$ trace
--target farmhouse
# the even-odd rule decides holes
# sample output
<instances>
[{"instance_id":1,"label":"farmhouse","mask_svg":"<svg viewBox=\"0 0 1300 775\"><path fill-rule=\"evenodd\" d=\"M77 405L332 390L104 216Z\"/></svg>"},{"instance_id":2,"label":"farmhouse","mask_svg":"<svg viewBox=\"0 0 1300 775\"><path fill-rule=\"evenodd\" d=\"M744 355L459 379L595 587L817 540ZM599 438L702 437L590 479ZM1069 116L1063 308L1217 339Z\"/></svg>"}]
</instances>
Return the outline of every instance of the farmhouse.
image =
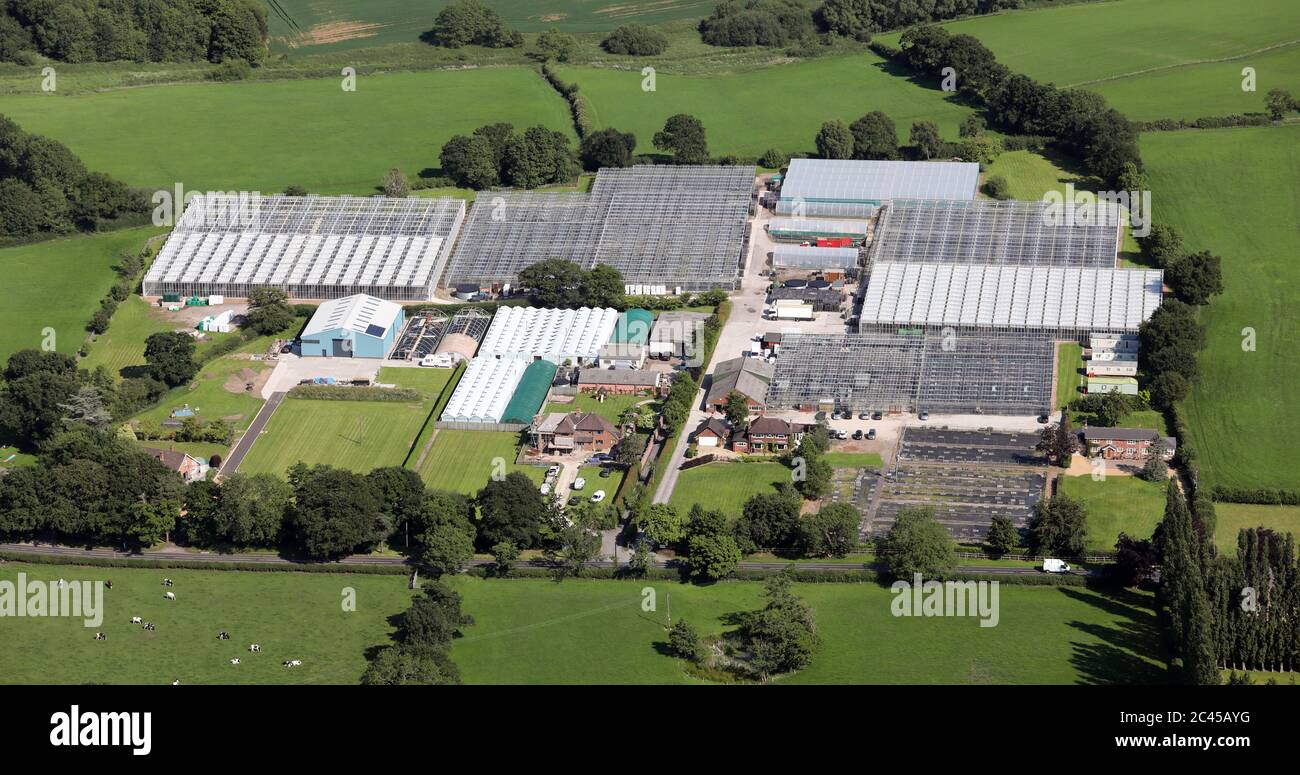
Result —
<instances>
[{"instance_id":1,"label":"farmhouse","mask_svg":"<svg viewBox=\"0 0 1300 775\"><path fill-rule=\"evenodd\" d=\"M221 295L245 299L254 287L279 287L295 298L332 299L363 293L391 300L424 300L432 297L435 281L465 214L465 202L455 199L404 199L381 197L306 197L208 194L194 197L143 280L143 295Z\"/></svg>"},{"instance_id":2,"label":"farmhouse","mask_svg":"<svg viewBox=\"0 0 1300 775\"><path fill-rule=\"evenodd\" d=\"M535 422L530 431L531 444L540 452L549 454L577 452L582 453L610 452L622 438L616 426L594 412L574 412L569 413L549 413Z\"/></svg>"},{"instance_id":3,"label":"farmhouse","mask_svg":"<svg viewBox=\"0 0 1300 775\"><path fill-rule=\"evenodd\" d=\"M392 348L405 319L403 308L397 304L364 294L350 296L327 301L321 304L304 329L300 339L301 353L304 357L350 357L383 358Z\"/></svg>"},{"instance_id":4,"label":"farmhouse","mask_svg":"<svg viewBox=\"0 0 1300 775\"><path fill-rule=\"evenodd\" d=\"M580 392L589 393L621 394L658 393L664 382L664 372L623 369L586 368L579 371L577 384Z\"/></svg>"},{"instance_id":5,"label":"farmhouse","mask_svg":"<svg viewBox=\"0 0 1300 775\"><path fill-rule=\"evenodd\" d=\"M739 357L718 363L712 376L712 381L706 396L706 407L710 410L720 412L724 411L727 398L732 392L737 392L746 397L751 412L762 413L766 405L769 385L773 379L774 371L773 365L756 358Z\"/></svg>"},{"instance_id":6,"label":"farmhouse","mask_svg":"<svg viewBox=\"0 0 1300 775\"><path fill-rule=\"evenodd\" d=\"M1082 433L1089 456L1123 460L1144 460L1150 457L1157 440L1164 442L1164 459L1172 458L1176 450L1177 440L1173 437L1161 437L1157 432L1150 429L1134 428L1115 428L1087 427Z\"/></svg>"}]
</instances>

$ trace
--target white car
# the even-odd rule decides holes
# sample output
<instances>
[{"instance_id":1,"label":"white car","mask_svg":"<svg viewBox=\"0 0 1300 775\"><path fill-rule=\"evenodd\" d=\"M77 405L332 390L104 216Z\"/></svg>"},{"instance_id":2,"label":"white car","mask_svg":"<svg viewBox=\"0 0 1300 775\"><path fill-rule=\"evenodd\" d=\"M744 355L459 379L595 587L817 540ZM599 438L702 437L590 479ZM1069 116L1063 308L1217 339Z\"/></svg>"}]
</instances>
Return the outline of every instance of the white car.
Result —
<instances>
[{"instance_id":1,"label":"white car","mask_svg":"<svg viewBox=\"0 0 1300 775\"><path fill-rule=\"evenodd\" d=\"M579 477L572 484L572 489L576 491L584 489L585 485L585 478Z\"/></svg>"},{"instance_id":2,"label":"white car","mask_svg":"<svg viewBox=\"0 0 1300 775\"><path fill-rule=\"evenodd\" d=\"M602 502L605 498L606 494L604 490L598 490L592 495L590 499L591 503L598 503Z\"/></svg>"},{"instance_id":3,"label":"white car","mask_svg":"<svg viewBox=\"0 0 1300 775\"><path fill-rule=\"evenodd\" d=\"M540 491L542 495L549 495L551 491L551 482L545 482L540 486Z\"/></svg>"}]
</instances>

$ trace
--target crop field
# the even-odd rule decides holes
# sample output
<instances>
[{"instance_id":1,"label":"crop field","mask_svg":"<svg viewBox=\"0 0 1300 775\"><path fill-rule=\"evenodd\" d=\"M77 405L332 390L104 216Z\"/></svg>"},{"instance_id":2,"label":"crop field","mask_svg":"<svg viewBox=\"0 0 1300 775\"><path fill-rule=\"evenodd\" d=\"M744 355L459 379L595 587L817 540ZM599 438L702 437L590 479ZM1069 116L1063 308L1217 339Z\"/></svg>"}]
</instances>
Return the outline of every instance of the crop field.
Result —
<instances>
[{"instance_id":1,"label":"crop field","mask_svg":"<svg viewBox=\"0 0 1300 775\"><path fill-rule=\"evenodd\" d=\"M774 487L779 482L790 481L791 471L780 463L770 462L714 462L680 472L670 500L671 504L682 514L689 512L696 503L707 509L719 510L733 519L739 516L746 501L755 494L775 492Z\"/></svg>"},{"instance_id":2,"label":"crop field","mask_svg":"<svg viewBox=\"0 0 1300 775\"><path fill-rule=\"evenodd\" d=\"M1300 541L1300 506L1286 506L1225 503L1215 503L1216 522L1215 543L1221 553L1235 556L1237 548L1237 539L1239 531L1247 528L1266 527L1281 533L1291 533Z\"/></svg>"},{"instance_id":3,"label":"crop field","mask_svg":"<svg viewBox=\"0 0 1300 775\"><path fill-rule=\"evenodd\" d=\"M506 473L520 470L540 485L545 475L545 466L515 465L520 434L507 432L438 429L428 453L418 471L428 487L459 492L469 495L477 493L494 473L496 459L502 461Z\"/></svg>"},{"instance_id":4,"label":"crop field","mask_svg":"<svg viewBox=\"0 0 1300 775\"><path fill-rule=\"evenodd\" d=\"M814 151L814 138L823 122L838 118L849 123L869 111L882 110L895 122L901 143L906 141L913 121L925 119L935 122L944 138L956 140L958 124L971 110L945 98L944 92L920 87L888 70L885 61L871 52L712 76L657 74L654 92L643 91L641 70L620 70L585 67L561 68L562 77L578 84L593 106L593 119L598 128L611 127L636 134L639 153L656 153L651 140L670 115L689 112L704 123L711 153L757 156L772 147L787 153Z\"/></svg>"},{"instance_id":5,"label":"crop field","mask_svg":"<svg viewBox=\"0 0 1300 775\"><path fill-rule=\"evenodd\" d=\"M50 684L57 683L168 684L177 679L183 684L356 684L366 669L366 650L389 644L393 628L387 618L404 611L411 596L403 576L348 574L166 570L39 565L10 562L0 565L0 579L15 581L19 572L27 573L28 581L112 579L113 589L104 591L103 624L88 629L80 618L57 617L27 618L6 623L6 647L0 654L0 672L9 683ZM342 594L348 586L356 592L356 612L342 611ZM162 577L173 578L176 601L163 600ZM158 627L150 632L128 622L136 615ZM302 667L282 668L283 660L302 659ZM250 642L263 646L259 655L247 652ZM216 640L218 631L230 633L231 640ZM107 641L93 641L95 632L106 633ZM237 656L241 665L228 663Z\"/></svg>"},{"instance_id":6,"label":"crop field","mask_svg":"<svg viewBox=\"0 0 1300 775\"><path fill-rule=\"evenodd\" d=\"M930 684L1014 683L1159 683L1165 672L1150 596L1136 593L1106 594L1080 588L1001 586L999 626L981 629L976 619L956 617L900 618L890 614L890 590L874 584L827 584L796 584L796 591L813 607L823 644L807 670L780 680L795 683L907 683ZM760 606L761 585L744 581L702 586L655 582L658 612L644 612L641 607L643 582L569 580L561 584L539 579L493 580L459 577L453 582L476 621L454 645L452 655L467 683L676 683L697 681L685 672L682 662L660 653L666 641L666 599L670 595L674 620L685 619L707 636L727 629L726 616Z\"/></svg>"},{"instance_id":7,"label":"crop field","mask_svg":"<svg viewBox=\"0 0 1300 775\"><path fill-rule=\"evenodd\" d=\"M1132 476L1108 476L1104 481L1095 481L1090 475L1079 476L1062 476L1059 480L1059 492L1083 503L1088 512L1086 545L1089 551L1113 552L1119 533L1123 532L1134 538L1149 539L1165 513L1166 487L1159 483L1148 482Z\"/></svg>"},{"instance_id":8,"label":"crop field","mask_svg":"<svg viewBox=\"0 0 1300 775\"><path fill-rule=\"evenodd\" d=\"M945 25L951 32L970 34L981 40L1013 71L1062 86L1086 85L1116 99L1112 105L1136 118L1143 112L1142 100L1153 98L1152 111L1196 108L1195 115L1219 115L1231 112L1240 101L1241 66L1256 65L1261 79L1276 68L1289 73L1294 83L1296 59L1284 57L1279 61L1263 49L1300 41L1300 6L1290 0L1253 0L1248 9L1214 0L1118 0L1102 3L1084 3L969 19ZM1230 82L1225 75L1233 68L1208 67L1204 62L1234 58L1235 76ZM1122 77L1128 82L1112 95L1108 90L1123 81L1096 82ZM1200 92L1205 102L1194 102L1180 91ZM1262 96L1271 86L1263 86L1255 110L1262 110ZM880 38L897 45L897 32ZM1221 75L1226 79L1219 88L1212 82Z\"/></svg>"},{"instance_id":9,"label":"crop field","mask_svg":"<svg viewBox=\"0 0 1300 775\"><path fill-rule=\"evenodd\" d=\"M27 245L0 249L0 275L5 295L0 307L0 361L20 349L42 347L46 327L53 330L55 347L59 352L76 353L86 335L85 326L99 306L99 301L113 284L115 277L113 267L124 252L136 253L159 229L144 227L99 234L65 238Z\"/></svg>"},{"instance_id":10,"label":"crop field","mask_svg":"<svg viewBox=\"0 0 1300 775\"><path fill-rule=\"evenodd\" d=\"M397 167L412 176L437 165L440 146L453 134L466 133L483 124L505 121L520 127L539 124L573 135L566 102L533 71L523 67L360 76L355 93L342 91L339 79L298 79L227 84L180 84L62 96L6 96L4 113L28 131L63 140L91 169L106 172L134 186L171 190L179 182L188 190L278 192L295 183L314 193L374 194L388 168Z\"/></svg>"},{"instance_id":11,"label":"crop field","mask_svg":"<svg viewBox=\"0 0 1300 775\"><path fill-rule=\"evenodd\" d=\"M1200 354L1201 380L1186 403L1187 418L1200 459L1202 484L1254 487L1300 488L1300 453L1295 443L1297 422L1288 400L1300 378L1300 312L1295 303L1295 289L1300 286L1300 233L1295 224L1300 201L1300 124L1274 127L1151 133L1141 137L1141 150L1151 179L1158 218L1179 228L1189 249L1207 249L1223 258L1224 294L1214 298L1201 317L1207 331L1207 348Z\"/></svg>"},{"instance_id":12,"label":"crop field","mask_svg":"<svg viewBox=\"0 0 1300 775\"><path fill-rule=\"evenodd\" d=\"M363 473L378 467L401 466L430 410L426 402L356 401L316 400L287 398L276 411L241 465L240 470L246 473L283 473L299 461L309 465L326 464Z\"/></svg>"},{"instance_id":13,"label":"crop field","mask_svg":"<svg viewBox=\"0 0 1300 775\"><path fill-rule=\"evenodd\" d=\"M330 2L315 0L280 0L278 4L284 12L283 17L272 11L269 18L273 50L344 50L352 48L418 41L421 34L431 29L437 13L450 0L334 0ZM651 23L679 19L701 18L711 12L715 4L712 0L630 0L626 2L601 4L579 0L493 0L486 4L499 12L513 28L528 32L536 32L555 27L572 32L608 30L629 22Z\"/></svg>"}]
</instances>

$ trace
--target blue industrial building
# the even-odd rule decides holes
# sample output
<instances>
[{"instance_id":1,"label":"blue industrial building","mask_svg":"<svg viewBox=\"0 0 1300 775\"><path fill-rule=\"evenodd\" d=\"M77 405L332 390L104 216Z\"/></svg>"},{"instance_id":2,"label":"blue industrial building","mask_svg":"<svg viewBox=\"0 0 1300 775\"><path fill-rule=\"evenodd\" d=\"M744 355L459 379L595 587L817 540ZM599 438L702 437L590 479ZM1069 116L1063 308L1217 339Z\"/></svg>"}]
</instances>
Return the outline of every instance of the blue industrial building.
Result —
<instances>
[{"instance_id":1,"label":"blue industrial building","mask_svg":"<svg viewBox=\"0 0 1300 775\"><path fill-rule=\"evenodd\" d=\"M301 355L305 357L351 357L384 358L392 348L405 320L404 309L399 305L363 293L323 302L313 316L301 335Z\"/></svg>"}]
</instances>

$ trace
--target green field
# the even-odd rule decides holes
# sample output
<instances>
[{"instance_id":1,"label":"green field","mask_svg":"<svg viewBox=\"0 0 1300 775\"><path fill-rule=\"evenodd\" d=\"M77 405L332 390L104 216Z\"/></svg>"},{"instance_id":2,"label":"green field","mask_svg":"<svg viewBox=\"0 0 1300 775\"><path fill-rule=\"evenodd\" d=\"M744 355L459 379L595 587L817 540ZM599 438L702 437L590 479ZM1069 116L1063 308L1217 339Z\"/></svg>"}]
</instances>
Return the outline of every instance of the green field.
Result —
<instances>
[{"instance_id":1,"label":"green field","mask_svg":"<svg viewBox=\"0 0 1300 775\"><path fill-rule=\"evenodd\" d=\"M1076 342L1057 342L1057 383L1054 407L1061 407L1080 397L1080 390L1083 380L1082 346Z\"/></svg>"},{"instance_id":2,"label":"green field","mask_svg":"<svg viewBox=\"0 0 1300 775\"><path fill-rule=\"evenodd\" d=\"M86 336L85 326L99 306L99 301L111 287L116 276L112 268L124 252L136 253L149 237L159 233L159 229L144 227L99 234L58 239L29 245L0 249L0 273L6 293L0 308L0 361L20 349L42 347L46 327L53 330L55 347L59 352L76 353Z\"/></svg>"},{"instance_id":3,"label":"green field","mask_svg":"<svg viewBox=\"0 0 1300 775\"><path fill-rule=\"evenodd\" d=\"M453 373L452 369L446 369L411 367L382 367L378 374L378 382L385 384L392 384L399 388L419 390L428 399L438 399Z\"/></svg>"},{"instance_id":4,"label":"green field","mask_svg":"<svg viewBox=\"0 0 1300 775\"><path fill-rule=\"evenodd\" d=\"M404 577L349 574L278 573L126 569L7 563L0 565L0 579L13 581L21 571L31 580L113 580L113 589L104 591L104 617L101 626L87 629L80 618L26 618L5 623L5 648L0 651L0 673L8 683L62 684L83 683L185 684L355 684L366 668L366 650L388 644L394 628L387 619L406 609L411 595ZM345 588L355 589L356 612L343 612L341 602ZM176 601L163 600L162 577L173 578ZM158 626L154 632L128 623L135 615ZM282 661L301 658L303 666L286 670ZM260 655L247 652L250 642L264 647ZM222 629L232 635L229 641L216 640ZM108 640L93 641L93 634L102 631ZM239 666L228 664L235 656L242 660Z\"/></svg>"},{"instance_id":5,"label":"green field","mask_svg":"<svg viewBox=\"0 0 1300 775\"><path fill-rule=\"evenodd\" d=\"M1163 519L1166 497L1166 488L1163 484L1147 482L1132 476L1108 476L1102 481L1095 481L1090 475L1078 476L1063 476L1059 478L1059 493L1083 502L1088 512L1087 531L1087 550L1101 552L1113 552L1119 533L1123 532L1134 538L1142 539L1150 538L1156 526Z\"/></svg>"},{"instance_id":6,"label":"green field","mask_svg":"<svg viewBox=\"0 0 1300 775\"><path fill-rule=\"evenodd\" d=\"M290 51L343 50L359 47L418 41L421 34L431 29L437 13L450 0L336 0L329 2L314 0L279 0L287 18L272 13L269 18L273 49ZM528 32L536 32L555 27L568 31L603 31L629 22L652 23L670 20L698 18L708 15L716 4L711 0L637 0L605 5L579 0L490 0L486 4L501 14L512 27Z\"/></svg>"},{"instance_id":7,"label":"green field","mask_svg":"<svg viewBox=\"0 0 1300 775\"><path fill-rule=\"evenodd\" d=\"M906 142L913 121L925 119L935 122L944 138L956 140L959 121L971 112L969 108L945 99L943 92L920 87L886 69L886 62L873 53L837 56L769 68L748 69L738 73L710 76L658 74L655 92L643 92L641 71L577 67L562 68L562 77L577 84L591 102L596 127L613 127L636 134L639 153L655 153L651 138L671 115L685 112L697 116L705 126L711 154L758 156L771 147L787 153L814 151L814 137L823 122L837 118L850 122L869 111L882 110L894 120L901 142Z\"/></svg>"},{"instance_id":8,"label":"green field","mask_svg":"<svg viewBox=\"0 0 1300 775\"><path fill-rule=\"evenodd\" d=\"M1242 529L1264 526L1279 532L1290 532L1300 540L1300 507L1227 503L1215 503L1216 527L1214 541L1220 552L1231 555L1236 554L1238 532Z\"/></svg>"},{"instance_id":9,"label":"green field","mask_svg":"<svg viewBox=\"0 0 1300 775\"><path fill-rule=\"evenodd\" d=\"M1155 620L1148 595L1128 593L1111 596L1080 588L1001 586L998 626L984 629L970 618L895 618L890 612L891 592L875 584L800 584L795 590L813 606L823 644L807 670L781 680L793 683L896 683L900 684L1041 683L1159 683L1165 676ZM451 652L467 683L677 683L691 681L679 661L659 653L667 635L663 626L669 595L674 619L686 619L705 635L723 631L725 616L759 606L761 585L733 581L704 587L655 582L658 611L650 614L641 609L643 582L569 580L561 584L543 580L487 580L459 577L454 581L475 621Z\"/></svg>"},{"instance_id":10,"label":"green field","mask_svg":"<svg viewBox=\"0 0 1300 775\"><path fill-rule=\"evenodd\" d=\"M264 402L259 394L228 390L225 385L235 374L246 369L259 373L269 368L264 362L233 358L228 356L208 363L188 386L176 388L164 395L157 406L141 413L136 419L145 419L161 422L167 419L172 411L187 404L201 421L227 420L238 429L246 428Z\"/></svg>"},{"instance_id":11,"label":"green field","mask_svg":"<svg viewBox=\"0 0 1300 775\"><path fill-rule=\"evenodd\" d=\"M278 408L239 468L244 473L283 473L299 461L308 465L325 464L365 473L373 468L402 465L431 409L427 402L357 401L315 400L287 398Z\"/></svg>"},{"instance_id":12,"label":"green field","mask_svg":"<svg viewBox=\"0 0 1300 775\"><path fill-rule=\"evenodd\" d=\"M1083 3L969 19L945 25L951 32L970 34L982 40L1011 71L1027 74L1041 81L1067 86L1164 68L1185 67L1188 82L1197 78L1197 70L1187 65L1243 55L1272 46L1300 39L1300 6L1290 0L1253 0L1247 9L1239 5L1208 0L1119 0L1099 3ZM1231 99L1230 88L1240 89L1240 67L1252 63L1251 58L1242 59L1235 82L1224 84L1225 99ZM898 33L880 37L896 45ZM1198 115L1215 115L1223 111L1209 110ZM1116 104L1124 112L1129 106Z\"/></svg>"},{"instance_id":13,"label":"green field","mask_svg":"<svg viewBox=\"0 0 1300 775\"><path fill-rule=\"evenodd\" d=\"M707 509L720 510L733 519L739 516L746 500L756 494L773 492L777 482L790 481L791 470L776 462L715 462L680 472L669 502L685 515L696 503Z\"/></svg>"},{"instance_id":14,"label":"green field","mask_svg":"<svg viewBox=\"0 0 1300 775\"><path fill-rule=\"evenodd\" d=\"M849 468L853 469L864 468L873 468L878 469L882 467L883 463L880 455L876 453L861 453L829 452L824 455L825 460L834 468Z\"/></svg>"},{"instance_id":15,"label":"green field","mask_svg":"<svg viewBox=\"0 0 1300 775\"><path fill-rule=\"evenodd\" d=\"M1141 137L1141 150L1151 178L1156 218L1179 228L1189 249L1207 249L1223 257L1224 294L1214 298L1201 317L1207 329L1207 347L1199 357L1203 377L1186 404L1187 418L1199 457L1203 484L1300 488L1300 453L1295 442L1298 421L1289 407L1300 377L1300 318L1295 289L1300 286L1300 230L1295 225L1300 206L1300 124L1277 127L1150 133ZM1242 349L1250 329L1255 333L1254 351Z\"/></svg>"},{"instance_id":16,"label":"green field","mask_svg":"<svg viewBox=\"0 0 1300 775\"><path fill-rule=\"evenodd\" d=\"M217 84L181 84L62 96L11 96L4 99L4 113L29 131L64 141L91 169L106 172L132 185L171 190L179 181L189 190L279 191L296 183L315 193L373 194L388 168L398 167L411 176L438 165L439 148L449 137L491 122L506 121L521 127L539 123L573 135L567 104L536 72L525 68L474 69L362 76L355 92L344 92L336 78Z\"/></svg>"},{"instance_id":17,"label":"green field","mask_svg":"<svg viewBox=\"0 0 1300 775\"><path fill-rule=\"evenodd\" d=\"M418 471L428 487L474 495L482 488L494 473L494 460L500 458L504 463L504 472L522 471L540 485L545 475L545 467L529 465L518 466L515 462L520 434L505 432L439 429L424 461ZM421 453L417 449L413 462Z\"/></svg>"}]
</instances>

